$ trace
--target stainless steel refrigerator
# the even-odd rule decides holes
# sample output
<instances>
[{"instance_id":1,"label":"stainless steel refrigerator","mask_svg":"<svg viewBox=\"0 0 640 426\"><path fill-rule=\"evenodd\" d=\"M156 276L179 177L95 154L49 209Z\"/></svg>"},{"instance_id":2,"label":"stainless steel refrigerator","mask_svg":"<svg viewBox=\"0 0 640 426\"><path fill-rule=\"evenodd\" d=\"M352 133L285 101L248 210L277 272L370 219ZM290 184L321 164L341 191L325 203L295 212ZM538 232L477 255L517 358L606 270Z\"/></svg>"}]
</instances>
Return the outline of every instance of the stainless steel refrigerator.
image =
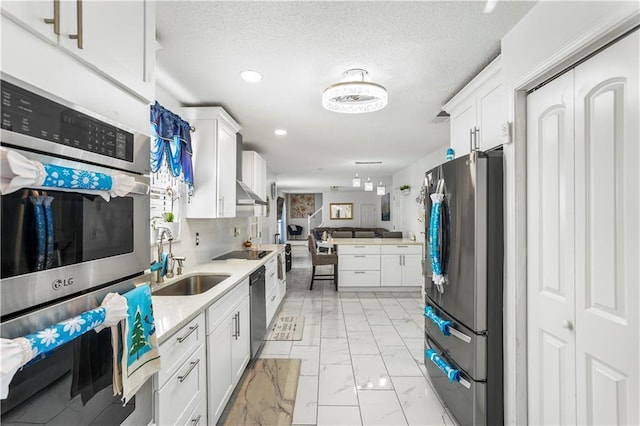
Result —
<instances>
[{"instance_id":1,"label":"stainless steel refrigerator","mask_svg":"<svg viewBox=\"0 0 640 426\"><path fill-rule=\"evenodd\" d=\"M425 364L431 383L456 420L462 425L503 425L503 349L502 334L503 300L503 161L501 149L490 153L476 152L444 163L426 173L425 180L427 191L425 202L427 246L425 264Z\"/></svg>"}]
</instances>

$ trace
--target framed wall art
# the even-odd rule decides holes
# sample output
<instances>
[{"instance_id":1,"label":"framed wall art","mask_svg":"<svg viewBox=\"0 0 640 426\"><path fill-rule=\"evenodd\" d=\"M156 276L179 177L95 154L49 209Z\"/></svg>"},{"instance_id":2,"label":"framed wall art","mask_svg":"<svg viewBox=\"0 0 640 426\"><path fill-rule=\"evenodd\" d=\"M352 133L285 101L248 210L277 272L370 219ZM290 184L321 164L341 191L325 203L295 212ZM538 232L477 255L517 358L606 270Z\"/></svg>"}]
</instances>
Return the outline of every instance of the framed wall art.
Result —
<instances>
[{"instance_id":1,"label":"framed wall art","mask_svg":"<svg viewBox=\"0 0 640 426\"><path fill-rule=\"evenodd\" d=\"M330 220L349 220L353 219L353 203L330 203Z\"/></svg>"}]
</instances>

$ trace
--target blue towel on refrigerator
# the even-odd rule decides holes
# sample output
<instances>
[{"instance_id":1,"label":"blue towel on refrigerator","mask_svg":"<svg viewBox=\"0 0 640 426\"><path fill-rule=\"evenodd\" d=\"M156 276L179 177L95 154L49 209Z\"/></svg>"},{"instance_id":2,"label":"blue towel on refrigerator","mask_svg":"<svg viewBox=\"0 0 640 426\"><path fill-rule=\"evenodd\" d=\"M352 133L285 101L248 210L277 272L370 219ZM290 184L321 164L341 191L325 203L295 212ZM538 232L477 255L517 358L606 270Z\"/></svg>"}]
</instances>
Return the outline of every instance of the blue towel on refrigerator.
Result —
<instances>
[{"instance_id":1,"label":"blue towel on refrigerator","mask_svg":"<svg viewBox=\"0 0 640 426\"><path fill-rule=\"evenodd\" d=\"M114 353L114 394L122 393L122 398L125 403L137 392L147 379L160 370L160 357L152 305L151 292L148 285L143 285L123 295L127 299L128 305L127 318L112 330L112 334Z\"/></svg>"}]
</instances>

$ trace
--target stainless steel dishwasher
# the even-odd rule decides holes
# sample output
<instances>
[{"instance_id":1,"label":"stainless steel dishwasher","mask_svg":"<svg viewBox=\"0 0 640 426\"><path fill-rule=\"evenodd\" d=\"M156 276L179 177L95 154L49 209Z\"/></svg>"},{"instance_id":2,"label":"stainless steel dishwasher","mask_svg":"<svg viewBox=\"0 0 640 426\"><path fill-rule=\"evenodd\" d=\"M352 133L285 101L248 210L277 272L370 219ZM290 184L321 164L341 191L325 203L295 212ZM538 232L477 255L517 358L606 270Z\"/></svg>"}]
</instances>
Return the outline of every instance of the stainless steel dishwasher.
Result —
<instances>
[{"instance_id":1,"label":"stainless steel dishwasher","mask_svg":"<svg viewBox=\"0 0 640 426\"><path fill-rule=\"evenodd\" d=\"M255 358L263 344L266 333L266 312L265 289L265 278L266 270L265 266L261 266L254 272L250 276L250 305L251 315L250 319L251 323L251 349L252 359Z\"/></svg>"}]
</instances>

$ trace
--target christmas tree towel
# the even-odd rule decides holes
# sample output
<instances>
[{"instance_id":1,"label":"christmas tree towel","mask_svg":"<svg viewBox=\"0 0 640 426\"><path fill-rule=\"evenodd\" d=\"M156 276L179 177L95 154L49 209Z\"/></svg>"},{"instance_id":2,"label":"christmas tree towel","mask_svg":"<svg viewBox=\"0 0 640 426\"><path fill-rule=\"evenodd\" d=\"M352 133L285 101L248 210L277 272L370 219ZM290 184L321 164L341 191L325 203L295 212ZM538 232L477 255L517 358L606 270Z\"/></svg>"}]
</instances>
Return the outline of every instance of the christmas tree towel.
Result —
<instances>
[{"instance_id":1,"label":"christmas tree towel","mask_svg":"<svg viewBox=\"0 0 640 426\"><path fill-rule=\"evenodd\" d=\"M143 285L123 295L127 299L128 305L127 318L112 329L112 333L114 356L114 394L122 393L122 398L125 403L135 394L146 381L150 377L160 369L160 358L156 333L150 289L148 285Z\"/></svg>"}]
</instances>

